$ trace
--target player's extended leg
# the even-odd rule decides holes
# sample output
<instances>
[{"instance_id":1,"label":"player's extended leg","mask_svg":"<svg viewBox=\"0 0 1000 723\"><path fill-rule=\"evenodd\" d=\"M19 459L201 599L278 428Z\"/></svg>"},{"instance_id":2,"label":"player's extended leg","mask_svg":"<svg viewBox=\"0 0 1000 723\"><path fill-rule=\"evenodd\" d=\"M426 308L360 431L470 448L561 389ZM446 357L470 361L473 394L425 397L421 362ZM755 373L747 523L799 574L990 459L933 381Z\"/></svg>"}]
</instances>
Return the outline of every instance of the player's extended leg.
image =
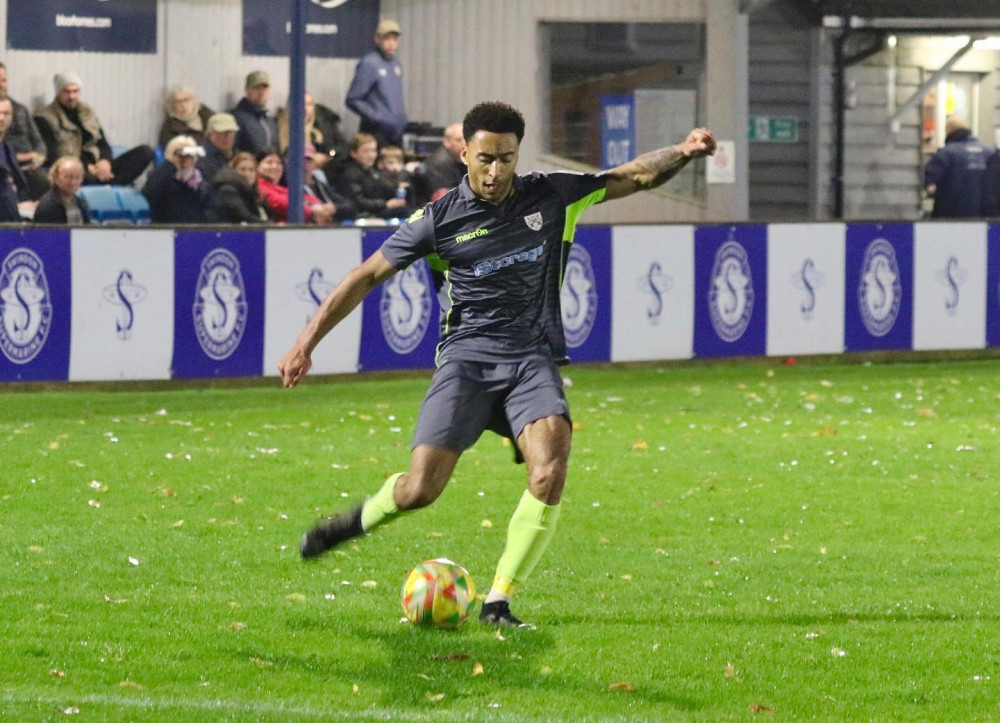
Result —
<instances>
[{"instance_id":1,"label":"player's extended leg","mask_svg":"<svg viewBox=\"0 0 1000 723\"><path fill-rule=\"evenodd\" d=\"M560 509L560 501L565 479L571 443L571 429L568 421L564 416L554 415L535 421L525 427L517 441L525 460L529 477L528 488L523 495L509 523L506 546L497 567L493 585L483 605L480 620L491 625L520 626L525 625L510 613L509 602L517 586L525 582L537 564L553 536Z\"/></svg>"},{"instance_id":2,"label":"player's extended leg","mask_svg":"<svg viewBox=\"0 0 1000 723\"><path fill-rule=\"evenodd\" d=\"M434 502L441 493L449 480L459 457L459 453L437 446L423 444L416 447L411 454L410 469L408 473L398 473L388 478L377 493L352 510L329 518L319 523L303 536L300 547L301 557L308 558L317 556L346 540L356 537L406 512L424 507Z\"/></svg>"}]
</instances>

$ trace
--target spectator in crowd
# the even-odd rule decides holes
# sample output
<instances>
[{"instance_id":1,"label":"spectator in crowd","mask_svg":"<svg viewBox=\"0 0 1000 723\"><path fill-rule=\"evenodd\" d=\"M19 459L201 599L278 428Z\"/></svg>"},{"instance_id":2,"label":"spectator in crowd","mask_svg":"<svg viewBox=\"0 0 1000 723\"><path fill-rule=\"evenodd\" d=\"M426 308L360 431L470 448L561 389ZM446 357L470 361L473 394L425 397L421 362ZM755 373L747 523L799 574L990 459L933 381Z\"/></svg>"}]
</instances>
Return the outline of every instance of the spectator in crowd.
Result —
<instances>
[{"instance_id":1,"label":"spectator in crowd","mask_svg":"<svg viewBox=\"0 0 1000 723\"><path fill-rule=\"evenodd\" d=\"M189 224L204 223L207 219L203 186L204 178L195 165L204 152L191 136L179 135L170 140L164 150L164 160L154 168L142 190L149 203L151 222L162 224Z\"/></svg>"},{"instance_id":2,"label":"spectator in crowd","mask_svg":"<svg viewBox=\"0 0 1000 723\"><path fill-rule=\"evenodd\" d=\"M328 181L327 170L334 172L337 168L331 164L327 164L326 169L321 169L318 164L320 155L310 144L305 147L305 185L304 192L315 197L325 204L329 204L334 209L333 222L340 222L355 219L357 210L353 203L334 189Z\"/></svg>"},{"instance_id":3,"label":"spectator in crowd","mask_svg":"<svg viewBox=\"0 0 1000 723\"><path fill-rule=\"evenodd\" d=\"M27 179L29 198L39 199L49 188L49 178L42 168L46 160L47 152L45 143L27 107L10 98L8 94L8 74L6 66L0 61L0 99L9 99L13 108L13 120L7 131L5 139L14 151L21 169Z\"/></svg>"},{"instance_id":4,"label":"spectator in crowd","mask_svg":"<svg viewBox=\"0 0 1000 723\"><path fill-rule=\"evenodd\" d=\"M340 162L346 159L348 155L348 141L340 127L341 118L337 113L322 103L314 103L315 118L314 125L322 136L322 141L317 146L317 152L327 157L319 167L322 167L331 160L335 162Z\"/></svg>"},{"instance_id":5,"label":"spectator in crowd","mask_svg":"<svg viewBox=\"0 0 1000 723\"><path fill-rule=\"evenodd\" d=\"M945 129L945 146L937 151L925 167L924 183L927 194L934 198L932 218L949 218L978 217L982 210L983 187L987 160L991 152L974 137L963 118L954 115L947 117Z\"/></svg>"},{"instance_id":6,"label":"spectator in crowd","mask_svg":"<svg viewBox=\"0 0 1000 723\"><path fill-rule=\"evenodd\" d=\"M59 156L70 155L80 158L85 170L85 184L110 183L117 185L129 185L139 178L154 159L153 149L146 145L136 146L116 158L112 158L112 150L94 110L80 100L82 81L76 72L63 72L54 77L56 96L52 103L40 110L35 119L48 148L48 162L52 164Z\"/></svg>"},{"instance_id":7,"label":"spectator in crowd","mask_svg":"<svg viewBox=\"0 0 1000 723\"><path fill-rule=\"evenodd\" d=\"M270 91L269 75L266 71L257 70L247 74L245 82L245 95L230 112L234 117L239 127L236 139L236 148L241 151L245 151L256 154L266 149L277 148L279 140L276 122L267 115L267 107Z\"/></svg>"},{"instance_id":8,"label":"spectator in crowd","mask_svg":"<svg viewBox=\"0 0 1000 723\"><path fill-rule=\"evenodd\" d=\"M260 152L257 156L258 189L271 211L272 219L283 224L288 219L289 193L287 186L280 184L285 170L281 156L275 149ZM311 194L304 194L303 202L305 221L319 225L331 225L336 209Z\"/></svg>"},{"instance_id":9,"label":"spectator in crowd","mask_svg":"<svg viewBox=\"0 0 1000 723\"><path fill-rule=\"evenodd\" d=\"M401 65L395 57L401 34L400 25L395 20L385 19L378 24L374 38L375 48L361 58L346 97L346 106L361 117L359 131L374 136L379 146L389 144L402 145L402 137L407 121L404 103Z\"/></svg>"},{"instance_id":10,"label":"spectator in crowd","mask_svg":"<svg viewBox=\"0 0 1000 723\"><path fill-rule=\"evenodd\" d=\"M354 203L359 217L392 218L399 217L405 212L406 200L396 197L395 191L389 192L380 182L374 165L378 154L375 137L365 133L358 133L353 136L350 145L349 158L340 169L334 182L337 190Z\"/></svg>"},{"instance_id":11,"label":"spectator in crowd","mask_svg":"<svg viewBox=\"0 0 1000 723\"><path fill-rule=\"evenodd\" d=\"M984 173L984 180L981 207L981 215L990 218L1000 217L1000 148L989 155Z\"/></svg>"},{"instance_id":12,"label":"spectator in crowd","mask_svg":"<svg viewBox=\"0 0 1000 723\"><path fill-rule=\"evenodd\" d=\"M206 180L212 180L216 173L223 168L227 167L233 157L236 138L239 127L233 115L228 113L216 113L209 118L206 124L205 142L202 144L206 155L198 160L197 166Z\"/></svg>"},{"instance_id":13,"label":"spectator in crowd","mask_svg":"<svg viewBox=\"0 0 1000 723\"><path fill-rule=\"evenodd\" d=\"M441 145L432 152L421 164L415 176L414 184L417 188L417 201L419 205L436 200L449 190L459 185L466 172L466 167L460 157L465 145L461 123L455 123L447 126Z\"/></svg>"},{"instance_id":14,"label":"spectator in crowd","mask_svg":"<svg viewBox=\"0 0 1000 723\"><path fill-rule=\"evenodd\" d=\"M407 209L397 212L396 216L408 216L410 211L411 174L405 169L403 150L397 146L389 146L379 148L377 164L377 176L383 188L383 195L407 200Z\"/></svg>"},{"instance_id":15,"label":"spectator in crowd","mask_svg":"<svg viewBox=\"0 0 1000 723\"><path fill-rule=\"evenodd\" d=\"M165 105L165 117L160 129L158 140L158 145L162 147L166 146L170 139L179 135L187 135L191 137L199 144L203 142L207 123L213 112L210 108L200 103L195 92L191 89L186 87L176 87L169 91Z\"/></svg>"},{"instance_id":16,"label":"spectator in crowd","mask_svg":"<svg viewBox=\"0 0 1000 723\"><path fill-rule=\"evenodd\" d=\"M322 167L329 160L330 156L326 154L327 148L324 135L316 124L316 107L311 94L307 92L304 97L305 105L305 144L313 146L317 153L316 163L318 167ZM286 107L279 109L277 116L277 124L280 142L280 149L283 154L287 154L289 143L289 111Z\"/></svg>"},{"instance_id":17,"label":"spectator in crowd","mask_svg":"<svg viewBox=\"0 0 1000 723\"><path fill-rule=\"evenodd\" d=\"M33 219L35 223L70 225L85 225L90 223L89 209L85 199L78 193L84 178L84 169L78 158L71 156L63 156L56 160L50 170L51 187L38 202Z\"/></svg>"},{"instance_id":18,"label":"spectator in crowd","mask_svg":"<svg viewBox=\"0 0 1000 723\"><path fill-rule=\"evenodd\" d=\"M21 220L21 207L28 199L27 182L22 172L14 150L6 140L5 136L13 121L13 106L10 98L0 99L0 222L15 222Z\"/></svg>"},{"instance_id":19,"label":"spectator in crowd","mask_svg":"<svg viewBox=\"0 0 1000 723\"><path fill-rule=\"evenodd\" d=\"M214 174L210 181L209 207L207 212L210 221L220 223L243 224L260 224L270 222L270 212L258 189L257 182L257 161L252 154L245 152L238 152L229 163Z\"/></svg>"}]
</instances>

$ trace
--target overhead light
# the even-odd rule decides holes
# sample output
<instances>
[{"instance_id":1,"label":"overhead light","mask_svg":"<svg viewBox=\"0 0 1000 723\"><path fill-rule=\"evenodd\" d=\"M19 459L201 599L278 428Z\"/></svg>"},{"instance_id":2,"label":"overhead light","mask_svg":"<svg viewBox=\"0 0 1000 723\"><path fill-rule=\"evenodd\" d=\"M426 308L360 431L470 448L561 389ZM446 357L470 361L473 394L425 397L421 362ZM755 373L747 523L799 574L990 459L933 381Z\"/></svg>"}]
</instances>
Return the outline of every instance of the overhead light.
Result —
<instances>
[{"instance_id":1,"label":"overhead light","mask_svg":"<svg viewBox=\"0 0 1000 723\"><path fill-rule=\"evenodd\" d=\"M887 46L890 48L896 48L898 40L896 35L889 35L887 39Z\"/></svg>"}]
</instances>

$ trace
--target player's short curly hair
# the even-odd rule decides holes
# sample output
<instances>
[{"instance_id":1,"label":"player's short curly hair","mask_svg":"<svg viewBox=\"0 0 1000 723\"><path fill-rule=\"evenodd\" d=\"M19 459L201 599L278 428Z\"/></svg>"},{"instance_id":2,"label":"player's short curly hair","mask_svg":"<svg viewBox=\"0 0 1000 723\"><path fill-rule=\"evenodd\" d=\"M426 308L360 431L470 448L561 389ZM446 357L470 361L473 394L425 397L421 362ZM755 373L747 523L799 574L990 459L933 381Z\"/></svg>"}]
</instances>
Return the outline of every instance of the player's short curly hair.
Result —
<instances>
[{"instance_id":1,"label":"player's short curly hair","mask_svg":"<svg viewBox=\"0 0 1000 723\"><path fill-rule=\"evenodd\" d=\"M470 141L477 131L483 130L493 133L514 133L519 143L523 139L525 128L525 122L521 112L509 104L499 101L484 101L471 108L465 116L463 123L463 135L466 141Z\"/></svg>"}]
</instances>

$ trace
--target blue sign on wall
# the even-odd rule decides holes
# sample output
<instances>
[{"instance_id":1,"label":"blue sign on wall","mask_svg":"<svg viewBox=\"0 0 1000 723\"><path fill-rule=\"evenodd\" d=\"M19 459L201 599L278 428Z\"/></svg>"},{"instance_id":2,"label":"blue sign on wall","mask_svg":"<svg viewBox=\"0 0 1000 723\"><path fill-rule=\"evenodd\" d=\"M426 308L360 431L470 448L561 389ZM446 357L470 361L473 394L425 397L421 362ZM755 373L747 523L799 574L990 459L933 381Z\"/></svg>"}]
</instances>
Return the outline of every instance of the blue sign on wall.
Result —
<instances>
[{"instance_id":1,"label":"blue sign on wall","mask_svg":"<svg viewBox=\"0 0 1000 723\"><path fill-rule=\"evenodd\" d=\"M138 53L155 54L157 49L157 0L105 0L101 3L90 0L7 0L7 45L9 49L63 51L82 51L116 53Z\"/></svg>"},{"instance_id":2,"label":"blue sign on wall","mask_svg":"<svg viewBox=\"0 0 1000 723\"><path fill-rule=\"evenodd\" d=\"M845 255L845 351L909 349L912 344L913 274L913 226L909 224L849 224L846 230Z\"/></svg>"},{"instance_id":3,"label":"blue sign on wall","mask_svg":"<svg viewBox=\"0 0 1000 723\"><path fill-rule=\"evenodd\" d=\"M71 281L70 234L68 230L34 230L33 232L0 230L0 333L0 381L40 381L63 380L68 379L71 323Z\"/></svg>"},{"instance_id":4,"label":"blue sign on wall","mask_svg":"<svg viewBox=\"0 0 1000 723\"><path fill-rule=\"evenodd\" d=\"M635 104L633 95L603 95L600 100L602 164L602 169L609 169L625 163L633 158L635 153Z\"/></svg>"},{"instance_id":5,"label":"blue sign on wall","mask_svg":"<svg viewBox=\"0 0 1000 723\"><path fill-rule=\"evenodd\" d=\"M421 260L398 273L368 294L362 305L362 332L359 359L359 365L362 371L433 368L435 364L435 352L439 337L440 310L429 267L425 260ZM368 258L391 235L391 231L364 232L362 239L363 258Z\"/></svg>"},{"instance_id":6,"label":"blue sign on wall","mask_svg":"<svg viewBox=\"0 0 1000 723\"><path fill-rule=\"evenodd\" d=\"M1000 224L991 224L988 228L987 290L986 288L987 306L986 321L987 325L986 336L986 342L989 347L1000 346Z\"/></svg>"},{"instance_id":7,"label":"blue sign on wall","mask_svg":"<svg viewBox=\"0 0 1000 723\"><path fill-rule=\"evenodd\" d=\"M175 283L174 346L172 373L173 378L200 378L262 375L265 284L265 232L229 231L178 231L175 238Z\"/></svg>"},{"instance_id":8,"label":"blue sign on wall","mask_svg":"<svg viewBox=\"0 0 1000 723\"><path fill-rule=\"evenodd\" d=\"M330 57L347 58L360 57L374 47L372 39L379 20L380 4L377 0L311 0L306 6L306 55L314 57ZM243 0L243 55L288 56L290 51L292 0Z\"/></svg>"},{"instance_id":9,"label":"blue sign on wall","mask_svg":"<svg viewBox=\"0 0 1000 723\"><path fill-rule=\"evenodd\" d=\"M563 283L560 294L563 324L569 359L574 362L605 362L610 360L611 336L612 265L611 252L611 231L609 227L578 227L564 267Z\"/></svg>"},{"instance_id":10,"label":"blue sign on wall","mask_svg":"<svg viewBox=\"0 0 1000 723\"><path fill-rule=\"evenodd\" d=\"M767 286L767 228L763 225L699 227L695 232L695 319L694 356L735 356L762 355L766 354Z\"/></svg>"}]
</instances>

